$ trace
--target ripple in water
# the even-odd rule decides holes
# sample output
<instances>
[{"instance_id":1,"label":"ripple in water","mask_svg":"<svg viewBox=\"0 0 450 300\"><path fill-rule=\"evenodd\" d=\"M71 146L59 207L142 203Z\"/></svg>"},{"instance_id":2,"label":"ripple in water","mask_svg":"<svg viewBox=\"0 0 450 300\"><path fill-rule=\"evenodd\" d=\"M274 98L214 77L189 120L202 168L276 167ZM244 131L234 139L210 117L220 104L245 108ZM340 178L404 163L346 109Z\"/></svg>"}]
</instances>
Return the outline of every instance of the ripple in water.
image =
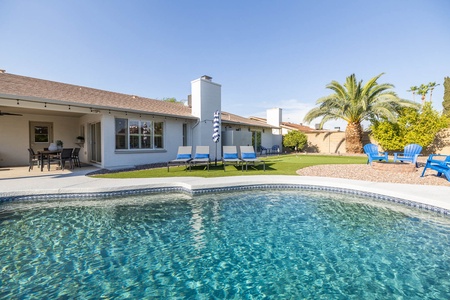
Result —
<instances>
[{"instance_id":1,"label":"ripple in water","mask_svg":"<svg viewBox=\"0 0 450 300\"><path fill-rule=\"evenodd\" d=\"M232 193L212 194L190 197L182 194L154 195L120 199L84 200L68 200L33 203L7 203L0 206L0 264L2 269L0 298L8 299L79 298L160 298L237 299L242 298L383 299L450 299L450 220L439 215L389 203L382 203L350 195L296 191L253 191Z\"/></svg>"}]
</instances>

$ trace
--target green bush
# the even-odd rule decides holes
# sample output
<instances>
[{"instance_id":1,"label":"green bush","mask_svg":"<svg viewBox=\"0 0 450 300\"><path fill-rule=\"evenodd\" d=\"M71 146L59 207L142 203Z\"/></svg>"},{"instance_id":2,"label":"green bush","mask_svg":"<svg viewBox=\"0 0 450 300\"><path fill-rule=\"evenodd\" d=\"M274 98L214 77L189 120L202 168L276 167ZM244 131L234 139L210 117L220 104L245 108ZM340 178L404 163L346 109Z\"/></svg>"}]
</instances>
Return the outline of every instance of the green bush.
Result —
<instances>
[{"instance_id":1,"label":"green bush","mask_svg":"<svg viewBox=\"0 0 450 300\"><path fill-rule=\"evenodd\" d=\"M419 111L411 108L406 108L402 110L396 123L387 121L387 120L373 122L370 128L372 135L379 144L384 150L402 150L406 144L416 143L425 148L432 144L437 133L441 130L447 127L447 118L432 108L431 102L426 102Z\"/></svg>"}]
</instances>

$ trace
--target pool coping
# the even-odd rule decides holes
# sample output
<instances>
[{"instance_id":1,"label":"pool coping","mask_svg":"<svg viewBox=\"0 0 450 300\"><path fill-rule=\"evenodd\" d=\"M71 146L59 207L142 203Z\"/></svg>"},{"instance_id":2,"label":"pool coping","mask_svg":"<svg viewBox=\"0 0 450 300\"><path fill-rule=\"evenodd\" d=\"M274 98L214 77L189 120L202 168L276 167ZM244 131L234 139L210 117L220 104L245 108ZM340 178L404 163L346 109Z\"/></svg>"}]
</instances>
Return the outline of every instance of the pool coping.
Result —
<instances>
[{"instance_id":1,"label":"pool coping","mask_svg":"<svg viewBox=\"0 0 450 300\"><path fill-rule=\"evenodd\" d=\"M193 195L211 192L220 192L255 189L281 189L318 190L359 195L381 200L398 203L426 210L437 212L450 216L450 201L444 201L450 194L450 187L444 186L417 185L407 184L373 182L335 178L306 176L263 175L259 176L238 176L213 178L191 177L151 178L127 179L108 179L84 176L84 174L77 174L77 176L54 176L4 179L0 180L0 202L36 200L45 200L59 198L68 198L81 197L88 198L105 196L110 197L135 194L154 193L181 192L188 193Z\"/></svg>"}]
</instances>

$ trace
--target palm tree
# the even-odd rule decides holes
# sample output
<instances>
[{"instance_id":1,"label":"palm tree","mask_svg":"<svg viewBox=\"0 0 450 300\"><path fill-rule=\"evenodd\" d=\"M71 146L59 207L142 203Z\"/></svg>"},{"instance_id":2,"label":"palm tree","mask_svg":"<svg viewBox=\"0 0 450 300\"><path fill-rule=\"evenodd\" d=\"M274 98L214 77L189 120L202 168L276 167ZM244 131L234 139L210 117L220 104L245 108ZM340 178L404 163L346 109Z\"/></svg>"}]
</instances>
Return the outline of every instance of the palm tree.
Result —
<instances>
[{"instance_id":1,"label":"palm tree","mask_svg":"<svg viewBox=\"0 0 450 300\"><path fill-rule=\"evenodd\" d=\"M428 86L430 90L430 103L432 100L432 93L435 87L440 85L441 84L436 84L436 82L430 82L428 85Z\"/></svg>"},{"instance_id":2,"label":"palm tree","mask_svg":"<svg viewBox=\"0 0 450 300\"><path fill-rule=\"evenodd\" d=\"M304 119L305 122L310 122L317 118L322 117L320 124L320 128L329 120L343 119L348 123L345 132L347 153L362 153L362 129L361 122L385 118L392 121L396 119L397 113L401 107L417 107L417 104L411 101L399 99L391 89L395 86L387 83L378 85L377 81L384 73L371 78L364 86L360 80L358 83L354 74L347 77L344 86L334 80L325 87L335 92L333 94L321 98L317 100L318 107L314 108L307 113Z\"/></svg>"},{"instance_id":3,"label":"palm tree","mask_svg":"<svg viewBox=\"0 0 450 300\"><path fill-rule=\"evenodd\" d=\"M411 89L407 91L410 92L412 92L413 96L413 100L415 103L415 96L416 92L420 89L416 86L413 86L409 88Z\"/></svg>"},{"instance_id":4,"label":"palm tree","mask_svg":"<svg viewBox=\"0 0 450 300\"><path fill-rule=\"evenodd\" d=\"M418 94L422 95L421 96L422 104L425 102L426 96L426 95L430 89L429 85L421 84L418 90Z\"/></svg>"}]
</instances>

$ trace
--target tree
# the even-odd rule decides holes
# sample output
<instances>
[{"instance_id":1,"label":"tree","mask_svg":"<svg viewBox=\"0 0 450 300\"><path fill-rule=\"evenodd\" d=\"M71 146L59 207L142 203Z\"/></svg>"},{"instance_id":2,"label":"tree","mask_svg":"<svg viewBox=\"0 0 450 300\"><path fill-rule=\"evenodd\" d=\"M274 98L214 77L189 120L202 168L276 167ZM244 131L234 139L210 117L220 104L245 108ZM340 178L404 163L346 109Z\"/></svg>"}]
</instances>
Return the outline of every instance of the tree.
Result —
<instances>
[{"instance_id":1,"label":"tree","mask_svg":"<svg viewBox=\"0 0 450 300\"><path fill-rule=\"evenodd\" d=\"M430 103L432 100L432 93L435 87L439 85L440 84L436 84L436 82L429 82L428 85L428 87L430 91Z\"/></svg>"},{"instance_id":2,"label":"tree","mask_svg":"<svg viewBox=\"0 0 450 300\"><path fill-rule=\"evenodd\" d=\"M334 80L326 87L335 92L328 96L318 99L316 103L319 107L314 108L308 112L304 118L305 122L310 122L315 119L321 117L320 127L329 120L343 119L348 123L345 131L346 149L347 153L362 153L362 132L361 121L372 121L383 118L389 120L394 121L400 108L405 107L418 107L414 102L400 99L391 89L395 86L391 84L378 84L377 81L384 73L381 74L372 78L364 86L361 81L357 82L354 74L346 78L344 86Z\"/></svg>"},{"instance_id":3,"label":"tree","mask_svg":"<svg viewBox=\"0 0 450 300\"><path fill-rule=\"evenodd\" d=\"M402 150L406 144L416 143L425 148L432 144L438 132L442 129L447 127L447 118L432 108L431 102L425 102L420 110L409 108L403 109L398 118L397 122L390 122L386 120L372 123L371 128L371 134L377 141L384 150Z\"/></svg>"},{"instance_id":4,"label":"tree","mask_svg":"<svg viewBox=\"0 0 450 300\"><path fill-rule=\"evenodd\" d=\"M299 151L304 148L307 143L307 136L303 133L299 131L293 130L287 133L283 138L283 144L285 147L289 147L293 148L297 151Z\"/></svg>"},{"instance_id":5,"label":"tree","mask_svg":"<svg viewBox=\"0 0 450 300\"><path fill-rule=\"evenodd\" d=\"M412 92L413 96L413 100L415 103L415 96L416 92L420 89L416 86L413 86L409 88L411 89L407 91L410 92Z\"/></svg>"},{"instance_id":6,"label":"tree","mask_svg":"<svg viewBox=\"0 0 450 300\"><path fill-rule=\"evenodd\" d=\"M442 105L443 105L443 114L449 117L450 119L450 77L445 77L444 80L444 93Z\"/></svg>"},{"instance_id":7,"label":"tree","mask_svg":"<svg viewBox=\"0 0 450 300\"><path fill-rule=\"evenodd\" d=\"M180 104L184 105L184 102L182 101L178 101L175 97L172 97L168 98L163 98L162 101L173 103Z\"/></svg>"},{"instance_id":8,"label":"tree","mask_svg":"<svg viewBox=\"0 0 450 300\"><path fill-rule=\"evenodd\" d=\"M414 98L416 93L420 94L421 96L422 103L424 103L426 99L426 95L430 92L430 101L432 101L432 93L435 87L439 85L440 84L436 84L436 82L430 82L427 84L421 84L419 87L415 86L411 87L408 91L413 93L413 100L415 100L415 98Z\"/></svg>"}]
</instances>

